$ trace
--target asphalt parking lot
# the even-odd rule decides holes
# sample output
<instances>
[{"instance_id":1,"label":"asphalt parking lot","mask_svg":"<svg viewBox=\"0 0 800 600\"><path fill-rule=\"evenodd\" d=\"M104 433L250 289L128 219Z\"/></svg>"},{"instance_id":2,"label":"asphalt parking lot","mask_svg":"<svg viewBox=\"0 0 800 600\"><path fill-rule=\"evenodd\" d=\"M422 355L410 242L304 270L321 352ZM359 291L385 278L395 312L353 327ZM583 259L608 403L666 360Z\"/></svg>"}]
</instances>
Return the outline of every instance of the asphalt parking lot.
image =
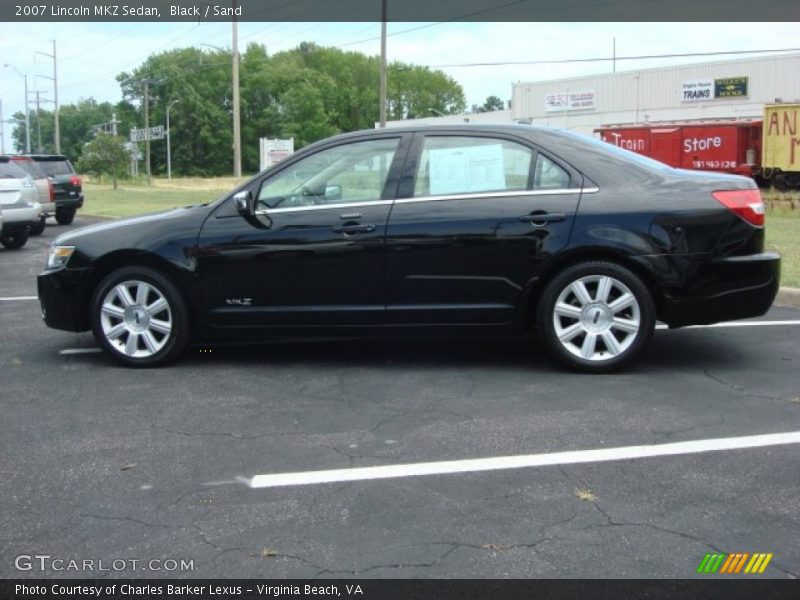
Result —
<instances>
[{"instance_id":1,"label":"asphalt parking lot","mask_svg":"<svg viewBox=\"0 0 800 600\"><path fill-rule=\"evenodd\" d=\"M612 376L573 375L558 370L529 342L363 342L274 344L266 346L195 348L174 367L147 371L122 369L94 351L91 335L49 331L41 321L34 277L44 265L46 247L58 233L90 221L79 215L73 227L51 226L20 251L0 250L0 529L0 577L168 576L173 577L431 577L435 578L692 577L706 552L775 554L762 577L795 578L800 574L800 445L794 443L679 454L585 463L566 458L552 465L418 475L405 468L391 478L342 481L339 473L328 473L334 482L255 488L254 476L629 447L800 432L800 309L774 308L757 325L660 331L633 370ZM14 557L39 554L64 560L141 560L112 571L17 570ZM192 561L193 570L167 571L169 560ZM162 571L141 566L154 558L162 561Z\"/></svg>"}]
</instances>

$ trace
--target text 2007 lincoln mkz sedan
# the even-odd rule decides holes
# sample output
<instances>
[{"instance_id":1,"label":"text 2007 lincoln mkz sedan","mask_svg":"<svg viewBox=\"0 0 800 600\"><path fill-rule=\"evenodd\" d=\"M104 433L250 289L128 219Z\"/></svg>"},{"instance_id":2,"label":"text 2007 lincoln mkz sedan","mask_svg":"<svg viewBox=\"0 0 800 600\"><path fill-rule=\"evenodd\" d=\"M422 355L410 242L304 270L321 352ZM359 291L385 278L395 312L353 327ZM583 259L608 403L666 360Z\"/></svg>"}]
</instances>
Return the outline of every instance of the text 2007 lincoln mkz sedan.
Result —
<instances>
[{"instance_id":1,"label":"text 2007 lincoln mkz sedan","mask_svg":"<svg viewBox=\"0 0 800 600\"><path fill-rule=\"evenodd\" d=\"M311 145L213 203L86 227L56 238L37 287L47 325L69 331L92 330L99 344L117 361L130 366L155 366L177 358L190 341L257 339L297 336L444 335L520 335L536 330L548 351L567 366L583 371L608 372L629 363L648 341L657 319L673 327L758 316L768 311L778 289L780 256L764 251L764 207L756 184L744 177L678 170L578 134L520 125L384 129L340 135Z\"/></svg>"}]
</instances>

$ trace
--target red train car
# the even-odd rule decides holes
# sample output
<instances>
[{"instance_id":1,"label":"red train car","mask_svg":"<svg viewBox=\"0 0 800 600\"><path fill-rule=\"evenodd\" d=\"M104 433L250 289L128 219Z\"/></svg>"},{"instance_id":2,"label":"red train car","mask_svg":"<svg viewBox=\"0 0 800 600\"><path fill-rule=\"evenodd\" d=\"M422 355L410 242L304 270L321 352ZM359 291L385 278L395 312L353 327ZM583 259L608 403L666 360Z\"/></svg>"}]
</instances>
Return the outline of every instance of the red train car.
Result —
<instances>
[{"instance_id":1,"label":"red train car","mask_svg":"<svg viewBox=\"0 0 800 600\"><path fill-rule=\"evenodd\" d=\"M743 120L720 122L688 122L631 126L609 126L594 130L604 141L655 159L677 168L726 172L749 176L757 175L761 159L762 120Z\"/></svg>"}]
</instances>

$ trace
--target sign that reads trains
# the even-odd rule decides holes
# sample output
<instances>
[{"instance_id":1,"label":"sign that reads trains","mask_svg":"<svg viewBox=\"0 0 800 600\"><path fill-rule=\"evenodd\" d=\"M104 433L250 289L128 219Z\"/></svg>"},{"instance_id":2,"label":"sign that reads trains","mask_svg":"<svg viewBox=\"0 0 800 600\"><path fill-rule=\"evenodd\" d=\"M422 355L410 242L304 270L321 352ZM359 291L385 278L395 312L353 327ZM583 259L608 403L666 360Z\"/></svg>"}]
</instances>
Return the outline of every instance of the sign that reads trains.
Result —
<instances>
[{"instance_id":1,"label":"sign that reads trains","mask_svg":"<svg viewBox=\"0 0 800 600\"><path fill-rule=\"evenodd\" d=\"M714 94L715 98L727 98L746 97L748 94L748 77L736 77L732 78L714 79Z\"/></svg>"},{"instance_id":2,"label":"sign that reads trains","mask_svg":"<svg viewBox=\"0 0 800 600\"><path fill-rule=\"evenodd\" d=\"M545 95L545 112L558 112L573 111L596 110L596 94L594 90L549 94Z\"/></svg>"},{"instance_id":3,"label":"sign that reads trains","mask_svg":"<svg viewBox=\"0 0 800 600\"><path fill-rule=\"evenodd\" d=\"M684 81L682 84L681 94L682 101L686 102L707 101L713 99L714 84L713 80L696 80Z\"/></svg>"},{"instance_id":4,"label":"sign that reads trains","mask_svg":"<svg viewBox=\"0 0 800 600\"><path fill-rule=\"evenodd\" d=\"M148 129L130 129L130 141L135 143L145 141L148 139L153 140L159 140L165 138L165 130L163 125L151 127Z\"/></svg>"}]
</instances>

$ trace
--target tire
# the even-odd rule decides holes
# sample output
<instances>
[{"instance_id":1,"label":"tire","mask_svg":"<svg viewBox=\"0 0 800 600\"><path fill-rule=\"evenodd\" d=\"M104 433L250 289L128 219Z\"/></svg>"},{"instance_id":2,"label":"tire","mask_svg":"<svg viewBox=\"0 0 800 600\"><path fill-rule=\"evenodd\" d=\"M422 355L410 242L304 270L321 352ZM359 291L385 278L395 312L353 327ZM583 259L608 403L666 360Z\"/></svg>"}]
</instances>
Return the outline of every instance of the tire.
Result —
<instances>
[{"instance_id":1,"label":"tire","mask_svg":"<svg viewBox=\"0 0 800 600\"><path fill-rule=\"evenodd\" d=\"M13 250L22 248L26 243L29 236L27 228L22 228L6 234L0 238L0 242L6 249Z\"/></svg>"},{"instance_id":2,"label":"tire","mask_svg":"<svg viewBox=\"0 0 800 600\"><path fill-rule=\"evenodd\" d=\"M559 273L546 285L538 302L536 320L540 335L549 354L572 370L590 373L606 373L618 370L629 364L639 353L651 337L655 326L655 307L652 295L640 278L626 268L611 262L600 261L576 264Z\"/></svg>"},{"instance_id":3,"label":"tire","mask_svg":"<svg viewBox=\"0 0 800 600\"><path fill-rule=\"evenodd\" d=\"M29 235L33 236L37 236L41 235L44 231L46 226L46 221L47 217L43 215L40 219L39 223L35 226L29 228Z\"/></svg>"},{"instance_id":4,"label":"tire","mask_svg":"<svg viewBox=\"0 0 800 600\"><path fill-rule=\"evenodd\" d=\"M175 360L184 352L189 340L189 318L186 303L179 290L161 273L146 267L125 267L111 273L98 286L93 295L90 308L90 321L96 342L119 364L129 367L152 367L165 365Z\"/></svg>"},{"instance_id":5,"label":"tire","mask_svg":"<svg viewBox=\"0 0 800 600\"><path fill-rule=\"evenodd\" d=\"M70 225L73 221L76 213L76 209L72 208L57 208L55 216L57 222L61 225Z\"/></svg>"}]
</instances>

